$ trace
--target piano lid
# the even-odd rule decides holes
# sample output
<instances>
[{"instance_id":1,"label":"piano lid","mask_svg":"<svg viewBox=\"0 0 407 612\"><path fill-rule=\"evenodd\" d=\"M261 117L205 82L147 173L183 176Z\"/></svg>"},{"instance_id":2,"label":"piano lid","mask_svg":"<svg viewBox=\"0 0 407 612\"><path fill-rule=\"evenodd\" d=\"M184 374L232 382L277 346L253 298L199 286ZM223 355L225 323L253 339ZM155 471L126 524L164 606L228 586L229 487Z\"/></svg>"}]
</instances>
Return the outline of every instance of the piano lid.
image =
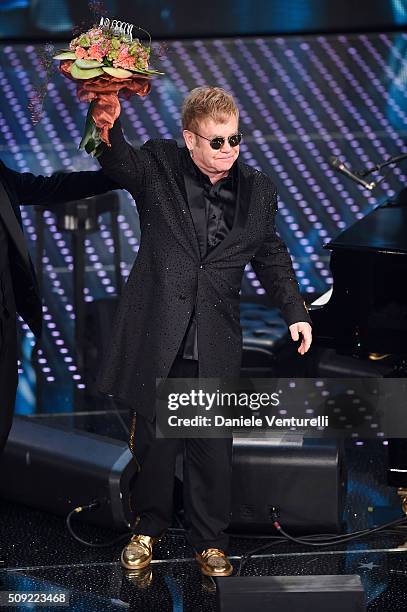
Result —
<instances>
[{"instance_id":1,"label":"piano lid","mask_svg":"<svg viewBox=\"0 0 407 612\"><path fill-rule=\"evenodd\" d=\"M384 205L375 209L363 218L347 229L324 247L332 250L330 265L334 281L332 293L328 292L312 305L310 312L313 322L313 335L316 342L334 348L339 352L362 356L371 353L383 353L395 355L407 355L407 284L401 281L407 277L407 257L399 257L407 252L407 207L403 206Z\"/></svg>"},{"instance_id":2,"label":"piano lid","mask_svg":"<svg viewBox=\"0 0 407 612\"><path fill-rule=\"evenodd\" d=\"M386 206L378 207L338 235L337 237L325 245L324 248L331 250L341 249L393 254L407 254L407 207Z\"/></svg>"}]
</instances>

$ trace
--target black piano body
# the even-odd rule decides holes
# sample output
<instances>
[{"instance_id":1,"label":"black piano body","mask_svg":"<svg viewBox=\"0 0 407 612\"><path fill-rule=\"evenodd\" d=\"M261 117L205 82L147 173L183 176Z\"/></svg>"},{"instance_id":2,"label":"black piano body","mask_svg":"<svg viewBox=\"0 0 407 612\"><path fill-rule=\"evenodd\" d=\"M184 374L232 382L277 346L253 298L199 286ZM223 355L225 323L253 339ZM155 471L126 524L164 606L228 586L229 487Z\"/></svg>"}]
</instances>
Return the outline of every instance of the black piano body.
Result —
<instances>
[{"instance_id":1,"label":"black piano body","mask_svg":"<svg viewBox=\"0 0 407 612\"><path fill-rule=\"evenodd\" d=\"M407 207L389 205L380 206L352 225L324 247L332 251L330 265L333 278L333 292L326 306L310 310L313 321L313 333L315 341L323 345L333 347L338 351L361 357L373 353L398 355L402 360L407 354Z\"/></svg>"},{"instance_id":2,"label":"black piano body","mask_svg":"<svg viewBox=\"0 0 407 612\"><path fill-rule=\"evenodd\" d=\"M384 376L398 376L407 377L407 207L389 202L378 207L359 220L324 247L332 252L330 263L333 280L331 296L325 305L319 307L312 304L310 312L313 322L314 345L333 348L338 354L352 356L357 361L372 359L372 365L387 359L392 365ZM390 486L407 487L407 439L394 439L389 441L389 481ZM407 401L406 397L406 419L407 415Z\"/></svg>"}]
</instances>

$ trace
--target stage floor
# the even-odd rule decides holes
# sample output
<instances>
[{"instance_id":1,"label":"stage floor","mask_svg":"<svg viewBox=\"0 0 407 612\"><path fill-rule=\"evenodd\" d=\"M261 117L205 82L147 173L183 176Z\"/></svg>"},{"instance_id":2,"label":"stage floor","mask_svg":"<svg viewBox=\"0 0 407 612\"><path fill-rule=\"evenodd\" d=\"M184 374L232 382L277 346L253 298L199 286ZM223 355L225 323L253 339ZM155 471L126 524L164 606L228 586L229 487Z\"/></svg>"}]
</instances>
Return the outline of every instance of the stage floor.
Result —
<instances>
[{"instance_id":1,"label":"stage floor","mask_svg":"<svg viewBox=\"0 0 407 612\"><path fill-rule=\"evenodd\" d=\"M203 580L190 548L181 533L166 535L155 547L151 570L138 578L122 570L119 560L122 544L106 548L90 548L76 542L69 534L63 518L3 500L0 504L0 558L3 562L0 569L0 589L4 591L70 591L70 610L92 612L124 610L191 612L216 610L215 582L210 579ZM290 542L275 545L250 559L240 573L245 576L258 576L359 574L366 592L369 612L402 612L407 607L407 550L396 548L407 539L407 534L378 535L368 540L358 540L328 549L309 549ZM382 441L372 441L357 445L349 441L346 445L346 458L348 470L348 488L344 518L349 532L394 520L402 515L396 491L386 486L386 447ZM73 415L54 414L27 417L43 424L79 429L126 441L125 426L127 422L126 412L120 413L123 423L115 411L93 409ZM242 554L267 542L251 537L231 537L230 554L236 574ZM76 521L72 522L79 536L94 542L106 542L118 537L118 533ZM55 609L41 606L41 611Z\"/></svg>"}]
</instances>

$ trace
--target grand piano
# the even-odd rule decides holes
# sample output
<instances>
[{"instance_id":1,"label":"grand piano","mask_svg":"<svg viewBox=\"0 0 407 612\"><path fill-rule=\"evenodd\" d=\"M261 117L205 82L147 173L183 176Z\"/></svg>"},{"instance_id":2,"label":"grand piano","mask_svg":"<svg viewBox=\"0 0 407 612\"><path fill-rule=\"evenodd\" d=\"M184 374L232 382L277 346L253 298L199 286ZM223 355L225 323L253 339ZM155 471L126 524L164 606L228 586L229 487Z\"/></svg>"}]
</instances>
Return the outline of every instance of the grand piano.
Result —
<instances>
[{"instance_id":1,"label":"grand piano","mask_svg":"<svg viewBox=\"0 0 407 612\"><path fill-rule=\"evenodd\" d=\"M313 320L314 345L333 348L339 356L347 355L350 361L354 360L356 373L358 362L370 363L386 362L390 364L381 375L391 377L407 377L407 191L405 188L395 200L379 206L323 247L331 251L330 265L333 278L332 289L311 304L310 313ZM389 464L388 481L391 486L407 488L407 440L395 439L389 441Z\"/></svg>"}]
</instances>

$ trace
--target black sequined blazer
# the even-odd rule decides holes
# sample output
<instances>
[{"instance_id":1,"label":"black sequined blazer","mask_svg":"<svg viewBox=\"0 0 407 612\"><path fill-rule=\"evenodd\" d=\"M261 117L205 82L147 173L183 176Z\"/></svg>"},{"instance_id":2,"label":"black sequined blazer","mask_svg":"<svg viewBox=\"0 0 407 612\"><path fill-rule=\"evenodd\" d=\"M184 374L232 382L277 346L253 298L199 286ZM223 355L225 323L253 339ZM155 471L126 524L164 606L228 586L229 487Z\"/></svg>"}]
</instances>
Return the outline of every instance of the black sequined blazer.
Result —
<instances>
[{"instance_id":1,"label":"black sequined blazer","mask_svg":"<svg viewBox=\"0 0 407 612\"><path fill-rule=\"evenodd\" d=\"M237 160L238 166L238 202L233 226L227 237L205 256L201 257L196 230L196 211L189 210L180 160L181 149L175 140L150 140L139 149L132 148L124 139L120 125L118 121L110 132L111 148L106 148L99 160L105 173L131 193L136 202L140 220L141 236L139 251L119 304L111 341L98 378L99 391L114 396L148 418L154 419L155 378L166 378L185 333L192 311L195 306L198 329L199 377L238 377L241 363L242 340L239 305L241 284L245 266L250 262L264 288L279 308L288 325L301 321L311 321L301 296L286 246L275 232L275 216L277 209L277 193L273 182L263 173Z\"/></svg>"}]
</instances>

